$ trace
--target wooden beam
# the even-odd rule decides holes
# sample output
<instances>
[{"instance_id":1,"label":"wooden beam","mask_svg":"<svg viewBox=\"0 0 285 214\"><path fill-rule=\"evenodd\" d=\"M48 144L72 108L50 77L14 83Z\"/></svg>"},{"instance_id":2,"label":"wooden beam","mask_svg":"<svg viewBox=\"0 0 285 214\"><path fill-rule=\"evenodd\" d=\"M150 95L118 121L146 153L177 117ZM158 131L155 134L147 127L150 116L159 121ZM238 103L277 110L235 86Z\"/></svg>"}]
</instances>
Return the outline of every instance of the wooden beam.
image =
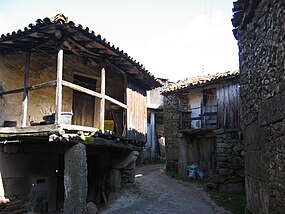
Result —
<instances>
[{"instance_id":1,"label":"wooden beam","mask_svg":"<svg viewBox=\"0 0 285 214\"><path fill-rule=\"evenodd\" d=\"M55 124L60 124L61 122L62 103L62 84L63 66L63 44L62 42L59 48L57 59L57 74L56 91L56 105L55 120Z\"/></svg>"},{"instance_id":2,"label":"wooden beam","mask_svg":"<svg viewBox=\"0 0 285 214\"><path fill-rule=\"evenodd\" d=\"M200 115L203 115L204 111L204 88L201 88L200 94L201 92L200 96L201 104L200 102L201 110ZM201 127L203 128L205 123L204 118L205 117L201 116Z\"/></svg>"},{"instance_id":3,"label":"wooden beam","mask_svg":"<svg viewBox=\"0 0 285 214\"><path fill-rule=\"evenodd\" d=\"M83 126L77 125L61 124L59 127L64 130L73 131L78 131L91 132L95 132L99 131L99 129L92 127Z\"/></svg>"},{"instance_id":4,"label":"wooden beam","mask_svg":"<svg viewBox=\"0 0 285 214\"><path fill-rule=\"evenodd\" d=\"M56 80L52 80L54 81L51 81L35 85L28 87L28 90L35 90L43 88L51 87L56 86Z\"/></svg>"},{"instance_id":5,"label":"wooden beam","mask_svg":"<svg viewBox=\"0 0 285 214\"><path fill-rule=\"evenodd\" d=\"M48 124L50 125L33 126L27 127L0 127L0 130L1 138L24 134L30 134L27 136L33 136L33 134L37 133L41 133L45 132L49 134L56 132L59 129L57 125L53 124Z\"/></svg>"},{"instance_id":6,"label":"wooden beam","mask_svg":"<svg viewBox=\"0 0 285 214\"><path fill-rule=\"evenodd\" d=\"M62 85L70 88L74 90L76 90L87 94L93 96L97 97L101 99L103 98L102 94L99 93L83 87L67 81L62 80ZM121 107L126 109L127 107L128 106L115 99L107 95L104 95L104 98L109 101Z\"/></svg>"},{"instance_id":7,"label":"wooden beam","mask_svg":"<svg viewBox=\"0 0 285 214\"><path fill-rule=\"evenodd\" d=\"M106 59L105 62L106 60L106 64L112 68L116 68L114 69L116 70L122 74L122 75L126 74L126 71L124 71L109 60Z\"/></svg>"},{"instance_id":8,"label":"wooden beam","mask_svg":"<svg viewBox=\"0 0 285 214\"><path fill-rule=\"evenodd\" d=\"M107 49L105 48L87 48L88 50L94 52L98 52L107 51Z\"/></svg>"},{"instance_id":9,"label":"wooden beam","mask_svg":"<svg viewBox=\"0 0 285 214\"><path fill-rule=\"evenodd\" d=\"M127 109L127 105L122 103L111 97L107 95L105 95L105 99L121 107L125 109Z\"/></svg>"},{"instance_id":10,"label":"wooden beam","mask_svg":"<svg viewBox=\"0 0 285 214\"><path fill-rule=\"evenodd\" d=\"M55 80L53 81L47 82L27 87L27 91L35 90L43 88L51 87L56 85L56 81ZM0 96L5 95L11 94L20 93L24 91L24 88L19 88L21 89L17 89L6 91L0 92Z\"/></svg>"},{"instance_id":11,"label":"wooden beam","mask_svg":"<svg viewBox=\"0 0 285 214\"><path fill-rule=\"evenodd\" d=\"M63 43L65 47L73 53L78 56L82 56L67 42L68 41L64 41L64 43Z\"/></svg>"},{"instance_id":12,"label":"wooden beam","mask_svg":"<svg viewBox=\"0 0 285 214\"><path fill-rule=\"evenodd\" d=\"M91 90L75 84L73 83L71 83L67 81L62 80L62 85L65 86L66 86L74 90L82 92L90 95L93 96L100 98L102 98L102 94L96 92Z\"/></svg>"},{"instance_id":13,"label":"wooden beam","mask_svg":"<svg viewBox=\"0 0 285 214\"><path fill-rule=\"evenodd\" d=\"M93 127L89 127L76 125L63 124L59 125L53 124L49 124L47 125L42 125L26 127L22 128L23 127L0 127L0 132L1 138L3 138L15 136L21 136L21 134L26 134L26 136L33 136L37 134L39 136L44 133L48 135L50 135L54 133L65 133L66 129L68 131L75 131L72 133L77 133L77 131L91 132L95 132L99 130Z\"/></svg>"},{"instance_id":14,"label":"wooden beam","mask_svg":"<svg viewBox=\"0 0 285 214\"><path fill-rule=\"evenodd\" d=\"M100 120L99 118L100 124L100 130L104 131L104 124L105 116L104 118L105 114L105 68L102 68L101 71L101 95L102 97L100 105Z\"/></svg>"},{"instance_id":15,"label":"wooden beam","mask_svg":"<svg viewBox=\"0 0 285 214\"><path fill-rule=\"evenodd\" d=\"M123 129L122 136L126 137L127 135L127 109L124 111L123 112ZM127 93L128 83L128 79L126 74L123 75L124 79L124 87L123 85L124 89L124 103L128 104L127 103Z\"/></svg>"},{"instance_id":16,"label":"wooden beam","mask_svg":"<svg viewBox=\"0 0 285 214\"><path fill-rule=\"evenodd\" d=\"M143 80L144 79L144 75L142 74L135 74L131 76L136 79Z\"/></svg>"},{"instance_id":17,"label":"wooden beam","mask_svg":"<svg viewBox=\"0 0 285 214\"><path fill-rule=\"evenodd\" d=\"M30 57L31 53L26 53L25 70L24 84L23 93L22 110L22 127L26 127L27 120L28 104L28 88L27 90L29 77Z\"/></svg>"},{"instance_id":18,"label":"wooden beam","mask_svg":"<svg viewBox=\"0 0 285 214\"><path fill-rule=\"evenodd\" d=\"M88 50L88 49L81 45L76 41L70 38L69 38L66 40L79 48L83 51L84 51L89 54L95 56L99 56L99 55L93 52Z\"/></svg>"}]
</instances>

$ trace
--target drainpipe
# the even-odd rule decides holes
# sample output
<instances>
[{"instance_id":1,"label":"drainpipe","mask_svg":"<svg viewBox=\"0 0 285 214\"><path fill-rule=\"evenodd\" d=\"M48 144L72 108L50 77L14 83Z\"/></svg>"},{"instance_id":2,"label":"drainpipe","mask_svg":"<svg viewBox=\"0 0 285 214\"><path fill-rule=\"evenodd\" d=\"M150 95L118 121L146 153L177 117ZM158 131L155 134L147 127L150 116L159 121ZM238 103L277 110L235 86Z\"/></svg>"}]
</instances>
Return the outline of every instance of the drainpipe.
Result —
<instances>
[{"instance_id":1,"label":"drainpipe","mask_svg":"<svg viewBox=\"0 0 285 214\"><path fill-rule=\"evenodd\" d=\"M153 161L155 160L156 150L156 141L155 132L156 134L155 129L155 113L153 112L151 112L151 160Z\"/></svg>"}]
</instances>

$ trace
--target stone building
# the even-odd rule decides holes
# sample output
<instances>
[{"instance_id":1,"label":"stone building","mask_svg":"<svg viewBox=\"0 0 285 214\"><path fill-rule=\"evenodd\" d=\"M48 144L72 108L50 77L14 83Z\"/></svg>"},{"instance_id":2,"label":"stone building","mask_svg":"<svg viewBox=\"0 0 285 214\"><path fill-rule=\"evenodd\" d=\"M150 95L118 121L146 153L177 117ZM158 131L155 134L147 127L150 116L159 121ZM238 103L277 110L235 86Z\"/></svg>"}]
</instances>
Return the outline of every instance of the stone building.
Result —
<instances>
[{"instance_id":1,"label":"stone building","mask_svg":"<svg viewBox=\"0 0 285 214\"><path fill-rule=\"evenodd\" d=\"M242 110L243 126L243 133L245 145L245 179L247 200L246 213L284 213L285 205L285 160L284 156L285 152L284 142L285 134L285 89L285 44L284 40L285 30L285 4L284 0L239 0L234 2L234 6L233 10L234 14L232 21L234 28L234 34L238 41L239 48L240 78Z\"/></svg>"},{"instance_id":2,"label":"stone building","mask_svg":"<svg viewBox=\"0 0 285 214\"><path fill-rule=\"evenodd\" d=\"M239 90L239 72L227 72L216 74L193 77L169 86L163 93L164 97L164 119L166 146L167 172L176 171L184 177L187 177L187 165L195 164L202 168L210 178L216 182L221 190L234 191L242 191L244 180L243 172L244 168L243 163L243 147L240 130L240 113Z\"/></svg>"},{"instance_id":3,"label":"stone building","mask_svg":"<svg viewBox=\"0 0 285 214\"><path fill-rule=\"evenodd\" d=\"M21 213L21 209L41 213L85 213L87 208L104 205L112 193L119 190L122 182L133 182L135 162L146 141L147 119L147 112L146 91L160 86L153 76L139 63L134 60L127 54L87 28L77 25L70 21L64 15L60 14L52 18L38 19L36 24L31 24L23 30L0 36L0 43L0 193L0 202L7 202L6 198L10 199L10 203L0 205L0 213Z\"/></svg>"}]
</instances>

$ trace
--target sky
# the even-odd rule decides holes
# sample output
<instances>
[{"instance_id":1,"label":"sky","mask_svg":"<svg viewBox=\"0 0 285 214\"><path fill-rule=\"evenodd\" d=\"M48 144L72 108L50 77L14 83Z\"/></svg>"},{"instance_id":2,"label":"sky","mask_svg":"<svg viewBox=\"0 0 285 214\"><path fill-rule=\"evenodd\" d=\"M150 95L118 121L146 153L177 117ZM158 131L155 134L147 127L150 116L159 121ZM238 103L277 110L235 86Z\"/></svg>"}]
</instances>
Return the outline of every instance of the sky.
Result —
<instances>
[{"instance_id":1,"label":"sky","mask_svg":"<svg viewBox=\"0 0 285 214\"><path fill-rule=\"evenodd\" d=\"M220 72L238 70L238 49L237 42L232 33L232 27L231 23L233 2L232 0L82 0L78 1L70 0L0 0L0 35L10 33L26 27L31 23L35 24L36 20L54 16L59 13L63 13L68 19L76 24L80 24L94 31L96 35L99 34L108 41L118 47L143 65L152 74L156 77L168 79L175 82L191 76Z\"/></svg>"}]
</instances>

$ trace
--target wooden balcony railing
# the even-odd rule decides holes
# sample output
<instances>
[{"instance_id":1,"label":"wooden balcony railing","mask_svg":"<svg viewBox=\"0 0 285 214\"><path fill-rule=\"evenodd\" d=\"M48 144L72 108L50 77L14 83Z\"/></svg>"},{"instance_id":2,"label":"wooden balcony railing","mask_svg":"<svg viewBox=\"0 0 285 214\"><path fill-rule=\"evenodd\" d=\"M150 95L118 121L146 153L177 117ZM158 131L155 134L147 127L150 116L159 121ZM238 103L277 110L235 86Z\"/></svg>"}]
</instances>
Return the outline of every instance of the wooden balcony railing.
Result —
<instances>
[{"instance_id":1,"label":"wooden balcony railing","mask_svg":"<svg viewBox=\"0 0 285 214\"><path fill-rule=\"evenodd\" d=\"M191 129L210 128L215 128L217 124L217 110L218 106L216 105L212 105L214 106L209 106L193 108L189 110L185 111L180 111L180 129Z\"/></svg>"}]
</instances>

